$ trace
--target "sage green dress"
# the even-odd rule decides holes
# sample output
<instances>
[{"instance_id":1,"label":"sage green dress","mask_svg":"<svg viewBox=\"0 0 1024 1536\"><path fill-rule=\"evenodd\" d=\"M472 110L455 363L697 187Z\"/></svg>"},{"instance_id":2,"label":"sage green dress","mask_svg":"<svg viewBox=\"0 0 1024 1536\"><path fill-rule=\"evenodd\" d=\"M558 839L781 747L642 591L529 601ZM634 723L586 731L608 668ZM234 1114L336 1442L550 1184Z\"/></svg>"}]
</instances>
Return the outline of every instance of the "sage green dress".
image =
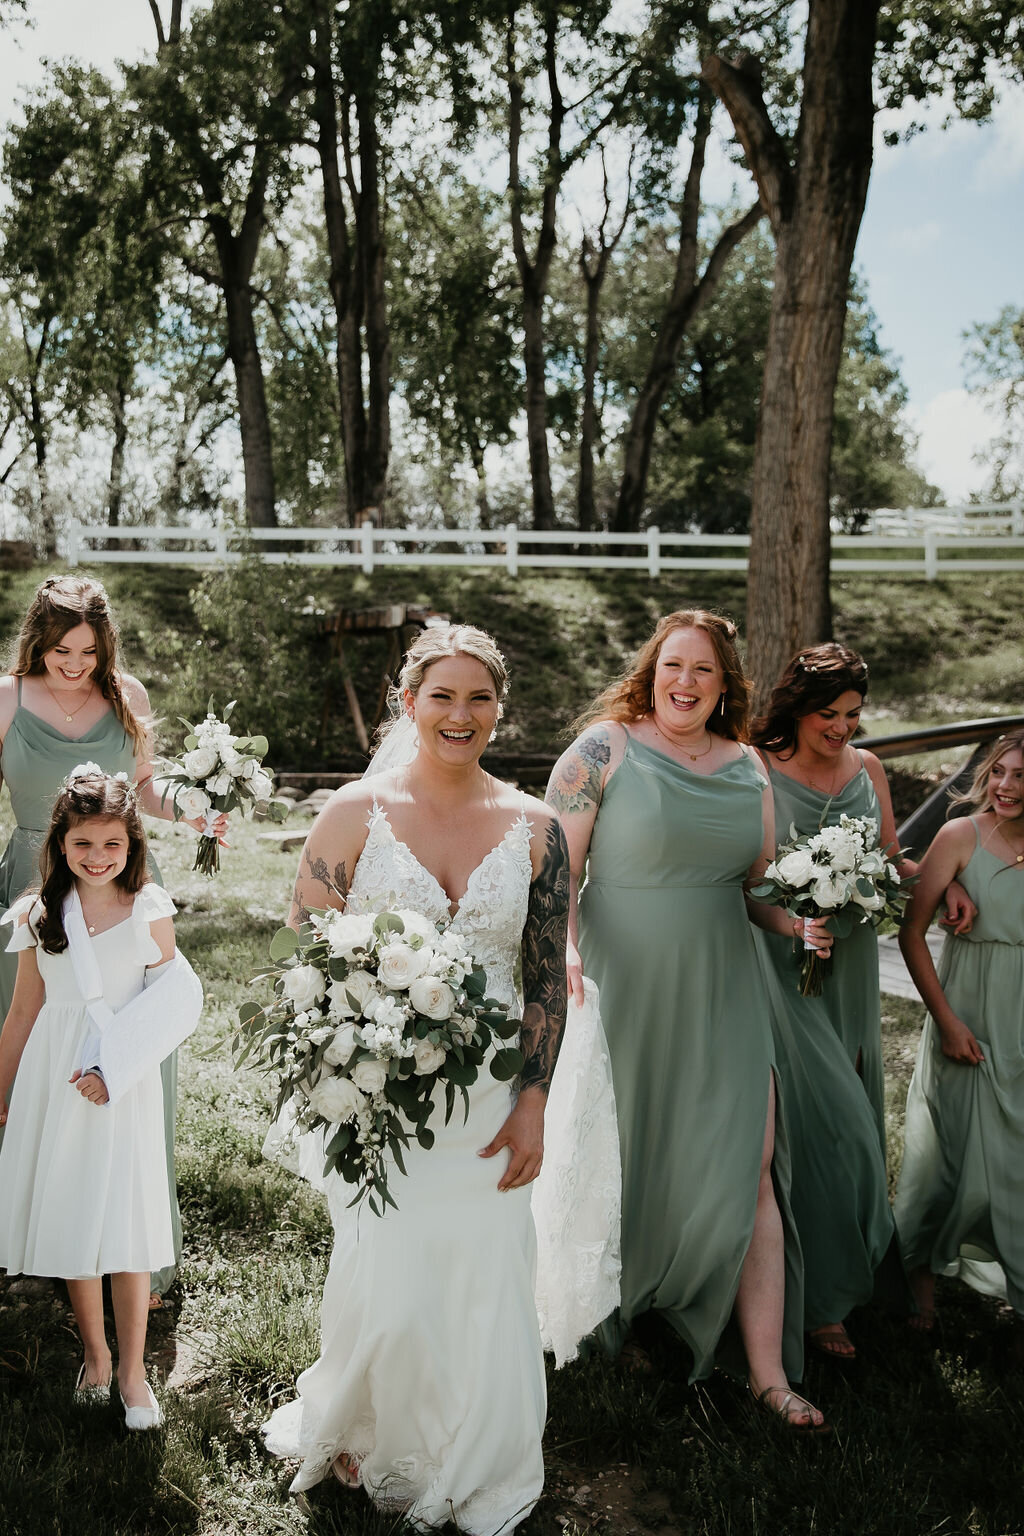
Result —
<instances>
[{"instance_id":1,"label":"sage green dress","mask_svg":"<svg viewBox=\"0 0 1024 1536\"><path fill-rule=\"evenodd\" d=\"M978 1038L985 1060L976 1067L957 1063L943 1056L937 1025L927 1016L908 1093L904 1157L897 1190L895 1213L906 1265L961 1278L979 1291L1004 1298L1024 1317L1024 866L1009 865L981 845L976 823L976 849L959 879L979 909L969 934L946 936L938 975L950 1007Z\"/></svg>"},{"instance_id":2,"label":"sage green dress","mask_svg":"<svg viewBox=\"0 0 1024 1536\"><path fill-rule=\"evenodd\" d=\"M137 768L133 745L111 710L79 738L70 738L21 705L22 679L17 680L17 706L0 753L0 770L9 790L16 826L0 860L0 915L28 890L39 886L40 876L38 858L57 792L73 768L86 761L96 762L106 773L126 772L133 780ZM177 1053L162 1063L165 1126L175 1255L180 1257L181 1235L174 1166L174 1139L177 1086ZM5 1018L14 992L18 955L5 952L9 929L0 930L0 1004ZM162 1295L174 1280L175 1266L153 1275L153 1288ZM161 877L151 857L150 870L156 881Z\"/></svg>"},{"instance_id":3,"label":"sage green dress","mask_svg":"<svg viewBox=\"0 0 1024 1536\"><path fill-rule=\"evenodd\" d=\"M903 1300L894 1245L895 1229L888 1196L886 1171L875 1114L833 1020L832 995L838 981L835 972L825 979L823 997L801 997L798 986L800 957L791 939L758 930L755 934L771 1016L777 1067L783 1086L787 1132L792 1160L791 1201L805 1263L805 1326L810 1329L842 1321L853 1308L874 1298L887 1256L891 1263L882 1290ZM789 825L800 809L789 787L804 788L771 769L778 837L788 838Z\"/></svg>"},{"instance_id":4,"label":"sage green dress","mask_svg":"<svg viewBox=\"0 0 1024 1536\"><path fill-rule=\"evenodd\" d=\"M877 937L873 922L858 924L850 934L834 943L830 970L824 981L821 1004L862 1084L872 1110L883 1159L886 1149L884 1073L881 1044L881 1005ZM871 818L881 827L881 810L872 782L864 766L834 798L798 782L770 765L775 810L777 843L789 842L792 826L800 837L815 833L824 825L835 825L842 815ZM785 963L781 949L774 954L782 974ZM793 983L796 987L796 963L793 959Z\"/></svg>"},{"instance_id":5,"label":"sage green dress","mask_svg":"<svg viewBox=\"0 0 1024 1536\"><path fill-rule=\"evenodd\" d=\"M630 736L622 763L607 783L593 832L579 914L579 943L585 972L598 983L612 1069L622 1154L621 1307L601 1326L601 1341L611 1353L620 1348L633 1319L653 1308L665 1316L693 1352L692 1380L709 1375L730 1315L753 1230L773 1061L771 1031L741 886L762 844L762 777L747 756L703 776ZM793 1380L803 1374L802 1264L788 1201L789 1161L781 1111L777 1117L773 1173L786 1236L785 1372Z\"/></svg>"}]
</instances>

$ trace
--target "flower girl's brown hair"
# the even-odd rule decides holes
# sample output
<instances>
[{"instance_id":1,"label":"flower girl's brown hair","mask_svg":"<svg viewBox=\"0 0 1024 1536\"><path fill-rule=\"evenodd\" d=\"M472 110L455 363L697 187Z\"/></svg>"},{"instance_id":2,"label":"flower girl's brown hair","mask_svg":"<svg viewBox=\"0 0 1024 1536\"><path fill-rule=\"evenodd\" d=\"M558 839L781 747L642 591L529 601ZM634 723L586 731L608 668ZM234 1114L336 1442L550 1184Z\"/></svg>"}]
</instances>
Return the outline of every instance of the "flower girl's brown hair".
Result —
<instances>
[{"instance_id":1,"label":"flower girl's brown hair","mask_svg":"<svg viewBox=\"0 0 1024 1536\"><path fill-rule=\"evenodd\" d=\"M133 786L126 779L105 774L89 766L89 771L75 770L58 794L53 807L50 824L40 855L42 882L40 896L43 912L37 926L42 947L47 953L56 954L65 951L68 941L63 922L63 902L75 883L63 850L64 841L75 826L94 818L116 819L123 824L130 840L126 866L114 880L125 893L135 895L148 880L146 839Z\"/></svg>"}]
</instances>

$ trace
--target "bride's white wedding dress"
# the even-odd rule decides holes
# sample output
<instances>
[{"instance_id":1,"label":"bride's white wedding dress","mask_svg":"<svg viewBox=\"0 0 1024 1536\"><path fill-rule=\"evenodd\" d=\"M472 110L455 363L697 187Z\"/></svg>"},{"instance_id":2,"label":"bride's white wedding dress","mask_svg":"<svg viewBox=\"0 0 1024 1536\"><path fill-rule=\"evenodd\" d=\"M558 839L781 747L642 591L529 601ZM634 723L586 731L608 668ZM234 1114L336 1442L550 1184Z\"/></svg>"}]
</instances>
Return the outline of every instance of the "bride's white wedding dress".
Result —
<instances>
[{"instance_id":1,"label":"bride's white wedding dress","mask_svg":"<svg viewBox=\"0 0 1024 1536\"><path fill-rule=\"evenodd\" d=\"M541 1341L534 1301L535 1238L528 1187L500 1193L496 1188L508 1154L478 1158L509 1114L513 1095L484 1068L471 1091L469 1119L464 1124L461 1101L445 1127L443 1094L430 1123L437 1140L429 1152L413 1143L405 1155L407 1178L397 1174L389 1185L400 1208L377 1217L364 1205L347 1209L354 1190L336 1175L325 1181L336 1237L321 1308L322 1350L319 1360L299 1378L299 1398L276 1411L264 1430L268 1448L277 1455L302 1457L293 1492L320 1481L342 1449L360 1459L360 1478L375 1501L405 1507L412 1520L430 1527L452 1519L470 1536L494 1536L511 1531L537 1501L543 1482L541 1440L547 1402ZM454 922L486 969L489 993L517 1010L514 980L532 877L529 822L522 814L472 874ZM366 911L390 897L439 921L448 917L447 897L435 879L395 837L383 809L375 805L348 897L349 911Z\"/></svg>"}]
</instances>

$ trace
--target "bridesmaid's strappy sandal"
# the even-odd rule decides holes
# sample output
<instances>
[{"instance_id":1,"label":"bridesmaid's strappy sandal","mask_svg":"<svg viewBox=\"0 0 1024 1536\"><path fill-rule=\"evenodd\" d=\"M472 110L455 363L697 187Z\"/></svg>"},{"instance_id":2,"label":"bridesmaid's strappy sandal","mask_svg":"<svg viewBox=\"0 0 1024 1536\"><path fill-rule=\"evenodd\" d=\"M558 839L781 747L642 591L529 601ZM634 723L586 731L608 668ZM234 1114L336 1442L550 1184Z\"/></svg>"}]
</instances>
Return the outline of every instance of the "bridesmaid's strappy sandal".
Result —
<instances>
[{"instance_id":1,"label":"bridesmaid's strappy sandal","mask_svg":"<svg viewBox=\"0 0 1024 1536\"><path fill-rule=\"evenodd\" d=\"M360 1467L359 1459L347 1452L341 1452L334 1460L331 1465L331 1471L340 1484L347 1489L354 1490L361 1486Z\"/></svg>"},{"instance_id":2,"label":"bridesmaid's strappy sandal","mask_svg":"<svg viewBox=\"0 0 1024 1536\"><path fill-rule=\"evenodd\" d=\"M832 1433L832 1426L824 1419L818 1424L810 1418L803 1422L793 1415L805 1410L810 1414L819 1411L808 1401L792 1390L788 1385L770 1386L758 1394L754 1394L748 1383L748 1387L758 1407L780 1421L795 1434L824 1435ZM771 1401L776 1394L781 1394L781 1400L777 1403Z\"/></svg>"},{"instance_id":3,"label":"bridesmaid's strappy sandal","mask_svg":"<svg viewBox=\"0 0 1024 1536\"><path fill-rule=\"evenodd\" d=\"M808 1339L813 1348L825 1356L839 1363L850 1363L857 1359L857 1351L843 1323L839 1322L808 1330Z\"/></svg>"}]
</instances>

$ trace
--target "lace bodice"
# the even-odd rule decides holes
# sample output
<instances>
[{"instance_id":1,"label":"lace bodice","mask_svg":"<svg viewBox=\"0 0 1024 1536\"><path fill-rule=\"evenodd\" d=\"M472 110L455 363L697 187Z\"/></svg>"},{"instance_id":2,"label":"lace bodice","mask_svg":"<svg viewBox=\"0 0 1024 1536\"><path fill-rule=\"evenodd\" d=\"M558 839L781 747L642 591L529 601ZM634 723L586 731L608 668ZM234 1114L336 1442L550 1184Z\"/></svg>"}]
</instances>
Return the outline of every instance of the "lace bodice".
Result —
<instances>
[{"instance_id":1,"label":"lace bodice","mask_svg":"<svg viewBox=\"0 0 1024 1536\"><path fill-rule=\"evenodd\" d=\"M487 971L488 991L499 1000L513 1005L517 1002L514 979L527 912L532 870L530 849L533 828L522 812L500 841L474 869L451 925L471 941L472 952ZM368 836L355 867L348 896L348 909L356 913L372 910L388 899L420 912L436 923L450 918L447 895L436 878L394 834L384 809L375 801L368 820Z\"/></svg>"}]
</instances>

